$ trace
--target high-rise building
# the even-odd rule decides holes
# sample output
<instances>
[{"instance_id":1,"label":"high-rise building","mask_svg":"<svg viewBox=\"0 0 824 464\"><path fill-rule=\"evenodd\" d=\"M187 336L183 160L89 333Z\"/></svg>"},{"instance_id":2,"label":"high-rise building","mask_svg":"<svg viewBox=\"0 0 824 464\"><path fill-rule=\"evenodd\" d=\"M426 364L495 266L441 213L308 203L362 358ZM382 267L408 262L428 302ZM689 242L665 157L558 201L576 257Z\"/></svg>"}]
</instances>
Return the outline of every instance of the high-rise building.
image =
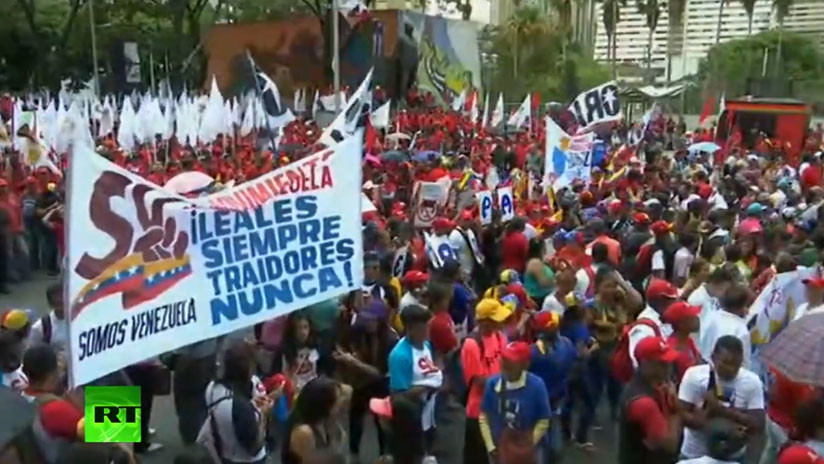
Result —
<instances>
[{"instance_id":1,"label":"high-rise building","mask_svg":"<svg viewBox=\"0 0 824 464\"><path fill-rule=\"evenodd\" d=\"M684 74L691 74L697 71L699 62L716 42L716 34L723 41L746 37L749 29L749 18L739 0L732 0L724 5L719 32L718 24L721 0L686 0L686 9L681 24L670 25L667 8L662 8L657 27L652 35L652 67L660 81L666 75L667 61L671 59L672 79L678 79ZM649 30L646 25L646 17L639 13L634 2L629 2L620 11L621 20L617 27L615 55L619 63L636 65L641 68L645 68L649 46ZM824 46L824 0L797 0L785 21L785 29L791 32L808 35ZM771 0L758 0L755 5L752 23L753 34L777 27L777 20L773 12ZM597 1L595 18L599 21L595 44L595 59L607 60L607 37L601 20L603 3ZM671 53L667 54L668 40ZM687 46L683 48L684 38Z\"/></svg>"},{"instance_id":2,"label":"high-rise building","mask_svg":"<svg viewBox=\"0 0 824 464\"><path fill-rule=\"evenodd\" d=\"M427 2L426 7L423 11L420 7L420 2L408 0L375 0L373 8L378 10L383 9L407 9L422 12L431 15L441 15L447 18L454 19L462 19L462 13L455 7L454 3L431 1ZM504 9L513 0L470 0L472 8L471 15L469 20L485 24L497 23L495 21L499 7L498 3L503 3Z\"/></svg>"}]
</instances>

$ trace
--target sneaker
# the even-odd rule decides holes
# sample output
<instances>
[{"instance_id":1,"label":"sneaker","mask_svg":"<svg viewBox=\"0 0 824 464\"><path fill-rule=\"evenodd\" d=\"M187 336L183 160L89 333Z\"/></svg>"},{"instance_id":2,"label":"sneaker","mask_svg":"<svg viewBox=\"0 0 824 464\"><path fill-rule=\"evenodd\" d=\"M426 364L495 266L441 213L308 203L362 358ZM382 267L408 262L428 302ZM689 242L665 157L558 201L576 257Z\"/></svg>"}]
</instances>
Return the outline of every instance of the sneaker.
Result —
<instances>
[{"instance_id":1,"label":"sneaker","mask_svg":"<svg viewBox=\"0 0 824 464\"><path fill-rule=\"evenodd\" d=\"M134 449L135 453L140 454L146 454L158 451L164 447L165 446L159 443L153 442L148 444L149 445L140 449Z\"/></svg>"},{"instance_id":2,"label":"sneaker","mask_svg":"<svg viewBox=\"0 0 824 464\"><path fill-rule=\"evenodd\" d=\"M154 428L149 427L148 430L148 432L150 436L154 436L156 433L156 429Z\"/></svg>"},{"instance_id":3,"label":"sneaker","mask_svg":"<svg viewBox=\"0 0 824 464\"><path fill-rule=\"evenodd\" d=\"M576 441L575 446L583 451L592 452L596 451L596 448L593 442L585 442L583 443L577 442Z\"/></svg>"}]
</instances>

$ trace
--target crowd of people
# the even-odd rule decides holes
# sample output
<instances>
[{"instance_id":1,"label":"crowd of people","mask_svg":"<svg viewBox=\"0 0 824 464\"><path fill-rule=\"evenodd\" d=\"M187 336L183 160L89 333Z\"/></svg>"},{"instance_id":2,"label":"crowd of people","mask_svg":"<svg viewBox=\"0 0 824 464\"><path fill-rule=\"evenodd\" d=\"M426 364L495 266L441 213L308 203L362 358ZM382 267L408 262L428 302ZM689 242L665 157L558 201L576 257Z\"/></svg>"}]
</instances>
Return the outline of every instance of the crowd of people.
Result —
<instances>
[{"instance_id":1,"label":"crowd of people","mask_svg":"<svg viewBox=\"0 0 824 464\"><path fill-rule=\"evenodd\" d=\"M609 148L588 181L576 181L549 196L542 186L545 128L537 117L527 130L508 133L479 126L462 113L433 107L413 88L392 120L392 130L412 137L390 137L368 127L363 164L364 192L376 209L363 215L364 289L272 319L238 335L205 340L107 375L93 385L137 385L141 388L142 441L131 447L84 443L83 388L66 390L67 331L61 280L52 281L44 295L50 311L40 317L24 308L7 308L0 315L0 411L14 423L1 446L0 463L131 463L158 449L151 425L153 398L173 394L179 437L187 447L174 463L360 463L365 421L375 421L381 463L413 464L446 462L435 443L449 411L459 409L465 435L457 446L464 463L537 464L561 462L573 446L583 454L599 451L591 432L597 427L617 427L616 450L603 450L617 463L824 463L824 393L816 386L797 383L754 358L748 314L758 294L777 273L822 266L824 239L821 127L811 130L799 164L761 134L753 146L743 146L740 135L715 153L690 153L688 143L712 139L711 130L687 134L684 124L661 115L645 127L639 144L626 141L632 128L621 124L596 130ZM39 268L58 277L62 259L64 181L59 169L28 168L21 154L7 147L0 192L0 292L7 293ZM128 154L111 137L100 140L97 153L161 186L179 172L202 171L221 184L244 182L315 151L321 130L312 120L301 118L286 127L279 150L259 149L255 140L222 140L197 149L163 141ZM451 192L429 227L416 227L416 182L448 178ZM505 222L498 211L483 225L472 192L507 184L515 191L515 218ZM824 277L805 279L807 301L791 315L796 321L824 311ZM422 230L449 241L453 256L432 260ZM553 116L572 134L575 121L562 114Z\"/></svg>"}]
</instances>

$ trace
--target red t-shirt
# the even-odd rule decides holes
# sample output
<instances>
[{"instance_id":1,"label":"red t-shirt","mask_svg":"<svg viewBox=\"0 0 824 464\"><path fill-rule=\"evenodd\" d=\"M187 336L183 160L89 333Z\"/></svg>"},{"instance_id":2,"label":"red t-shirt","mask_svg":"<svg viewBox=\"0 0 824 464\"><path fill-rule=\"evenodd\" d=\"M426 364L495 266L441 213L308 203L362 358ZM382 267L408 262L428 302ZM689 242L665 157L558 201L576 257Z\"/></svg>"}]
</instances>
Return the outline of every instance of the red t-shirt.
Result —
<instances>
[{"instance_id":1,"label":"red t-shirt","mask_svg":"<svg viewBox=\"0 0 824 464\"><path fill-rule=\"evenodd\" d=\"M667 340L669 346L678 352L678 357L675 361L675 365L677 377L679 383L685 372L688 368L698 364L701 362L701 355L692 338L687 338L686 342L686 346L682 346L676 336L672 335Z\"/></svg>"},{"instance_id":2,"label":"red t-shirt","mask_svg":"<svg viewBox=\"0 0 824 464\"><path fill-rule=\"evenodd\" d=\"M648 441L657 441L668 435L668 421L664 411L662 404L651 396L641 396L631 402L627 408L627 419L631 422L638 424L642 430L644 435L644 439Z\"/></svg>"},{"instance_id":3,"label":"red t-shirt","mask_svg":"<svg viewBox=\"0 0 824 464\"><path fill-rule=\"evenodd\" d=\"M464 379L470 387L466 410L467 417L474 419L479 418L481 402L483 394L483 389L470 384L475 377L487 377L500 373L500 363L502 351L507 342L505 336L498 331L482 339L484 347L482 358L480 349L474 338L468 338L464 341L460 356L463 369Z\"/></svg>"},{"instance_id":4,"label":"red t-shirt","mask_svg":"<svg viewBox=\"0 0 824 464\"><path fill-rule=\"evenodd\" d=\"M523 232L512 232L505 235L501 242L502 265L503 269L514 269L520 273L524 273L528 252L528 240Z\"/></svg>"},{"instance_id":5,"label":"red t-shirt","mask_svg":"<svg viewBox=\"0 0 824 464\"><path fill-rule=\"evenodd\" d=\"M787 432L792 432L795 426L793 418L798 407L801 402L806 400L815 394L815 388L809 385L797 383L790 380L779 372L774 369L770 369L770 374L773 381L769 391L767 413L770 419L779 425Z\"/></svg>"},{"instance_id":6,"label":"red t-shirt","mask_svg":"<svg viewBox=\"0 0 824 464\"><path fill-rule=\"evenodd\" d=\"M0 208L5 209L9 218L9 228L12 233L22 233L23 230L22 225L22 211L20 202L17 196L12 193L8 193L7 198L3 200L0 200Z\"/></svg>"},{"instance_id":7,"label":"red t-shirt","mask_svg":"<svg viewBox=\"0 0 824 464\"><path fill-rule=\"evenodd\" d=\"M455 349L458 345L458 341L454 327L454 323L448 311L436 312L429 322L429 338L433 348L438 354L445 354Z\"/></svg>"},{"instance_id":8,"label":"red t-shirt","mask_svg":"<svg viewBox=\"0 0 824 464\"><path fill-rule=\"evenodd\" d=\"M64 399L56 399L41 405L39 413L41 422L46 432L53 438L60 438L72 441L77 440L77 424L83 417L83 412L70 402ZM35 397L39 396L39 394L28 389L25 393L30 396Z\"/></svg>"}]
</instances>

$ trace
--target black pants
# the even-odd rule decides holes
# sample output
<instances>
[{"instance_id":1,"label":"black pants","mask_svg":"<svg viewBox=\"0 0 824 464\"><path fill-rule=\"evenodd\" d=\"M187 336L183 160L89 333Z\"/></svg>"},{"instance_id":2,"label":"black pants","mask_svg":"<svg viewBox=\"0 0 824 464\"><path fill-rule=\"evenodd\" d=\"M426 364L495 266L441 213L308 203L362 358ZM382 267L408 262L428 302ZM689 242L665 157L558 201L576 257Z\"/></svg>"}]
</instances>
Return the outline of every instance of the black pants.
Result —
<instances>
[{"instance_id":1,"label":"black pants","mask_svg":"<svg viewBox=\"0 0 824 464\"><path fill-rule=\"evenodd\" d=\"M369 401L373 398L383 398L389 396L388 379L384 378L353 390L350 408L349 427L349 445L351 454L358 455L364 426L364 416L369 410ZM368 417L374 420L378 438L379 449L381 456L385 451L385 437L376 416L369 412Z\"/></svg>"},{"instance_id":2,"label":"black pants","mask_svg":"<svg viewBox=\"0 0 824 464\"><path fill-rule=\"evenodd\" d=\"M481 464L489 462L488 454L486 448L480 429L478 418L467 418L465 425L465 437L463 459L464 464Z\"/></svg>"},{"instance_id":3,"label":"black pants","mask_svg":"<svg viewBox=\"0 0 824 464\"><path fill-rule=\"evenodd\" d=\"M178 420L178 429L183 443L189 445L194 444L201 427L207 416L207 407L204 396L207 385L215 377L215 355L197 358L181 354L175 361L173 381L173 394L174 404Z\"/></svg>"},{"instance_id":4,"label":"black pants","mask_svg":"<svg viewBox=\"0 0 824 464\"><path fill-rule=\"evenodd\" d=\"M134 451L139 453L146 450L150 443L149 428L150 424L154 392L153 371L156 367L152 365L142 364L139 364L126 367L126 373L133 384L140 387L141 395L141 442L134 445Z\"/></svg>"}]
</instances>

